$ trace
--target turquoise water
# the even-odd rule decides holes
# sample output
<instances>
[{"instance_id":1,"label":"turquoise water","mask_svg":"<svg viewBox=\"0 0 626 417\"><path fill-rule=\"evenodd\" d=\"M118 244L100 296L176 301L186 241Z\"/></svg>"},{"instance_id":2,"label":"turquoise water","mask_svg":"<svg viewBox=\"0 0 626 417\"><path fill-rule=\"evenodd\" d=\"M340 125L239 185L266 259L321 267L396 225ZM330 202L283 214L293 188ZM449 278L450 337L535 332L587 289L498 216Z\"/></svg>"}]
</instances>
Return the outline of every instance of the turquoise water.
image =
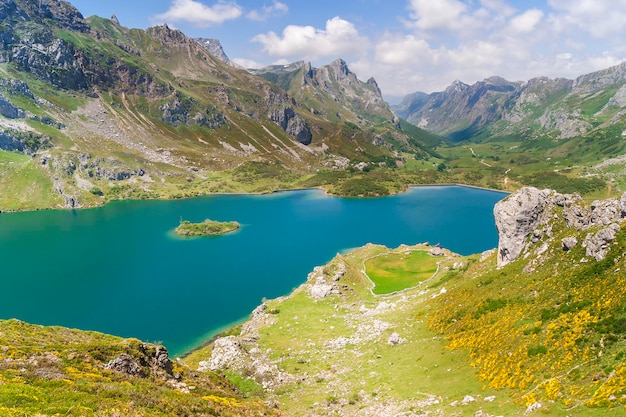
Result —
<instances>
[{"instance_id":1,"label":"turquoise water","mask_svg":"<svg viewBox=\"0 0 626 417\"><path fill-rule=\"evenodd\" d=\"M401 244L436 243L462 254L476 253L497 246L497 237L492 212L494 203L506 196L502 193L462 187L419 187L401 195L368 199L333 198L315 190L278 193L264 196L222 195L175 201L119 201L100 208L68 211L64 210L0 214L0 318L17 318L28 322L93 330L165 344L173 357L200 343L217 330L247 316L263 299L285 295L303 282L314 266L327 263L337 252L372 242L394 247ZM209 218L222 221L237 220L243 227L234 234L208 238L181 239L171 233L181 218L195 222Z\"/></svg>"}]
</instances>

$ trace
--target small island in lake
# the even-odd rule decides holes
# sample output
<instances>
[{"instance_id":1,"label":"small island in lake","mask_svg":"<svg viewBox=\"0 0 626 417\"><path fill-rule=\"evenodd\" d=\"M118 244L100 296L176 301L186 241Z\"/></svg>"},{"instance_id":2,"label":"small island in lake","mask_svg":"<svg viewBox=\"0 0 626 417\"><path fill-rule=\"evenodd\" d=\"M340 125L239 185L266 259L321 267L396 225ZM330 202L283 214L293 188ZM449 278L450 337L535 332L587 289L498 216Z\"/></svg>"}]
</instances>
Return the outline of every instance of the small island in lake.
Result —
<instances>
[{"instance_id":1,"label":"small island in lake","mask_svg":"<svg viewBox=\"0 0 626 417\"><path fill-rule=\"evenodd\" d=\"M178 235L191 237L204 236L214 236L221 235L233 232L240 228L240 224L236 221L222 222L207 219L200 223L192 223L186 220L181 221L179 226L174 230Z\"/></svg>"}]
</instances>

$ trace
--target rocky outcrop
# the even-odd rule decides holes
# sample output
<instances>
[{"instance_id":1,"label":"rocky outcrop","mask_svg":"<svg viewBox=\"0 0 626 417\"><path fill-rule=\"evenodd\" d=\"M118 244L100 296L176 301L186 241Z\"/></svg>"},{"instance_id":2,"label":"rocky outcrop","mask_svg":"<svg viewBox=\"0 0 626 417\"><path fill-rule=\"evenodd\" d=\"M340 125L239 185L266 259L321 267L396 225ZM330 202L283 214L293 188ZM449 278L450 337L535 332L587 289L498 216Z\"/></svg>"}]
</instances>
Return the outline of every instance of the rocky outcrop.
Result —
<instances>
[{"instance_id":1,"label":"rocky outcrop","mask_svg":"<svg viewBox=\"0 0 626 417\"><path fill-rule=\"evenodd\" d=\"M275 321L271 311L267 312L267 305L263 303L253 311L250 320L243 324L240 335L223 337L219 338L213 342L213 348L209 360L199 362L198 371L231 370L251 377L266 389L273 390L292 380L292 376L286 372L279 369L277 365L269 359L267 352L260 349L256 342L259 337L259 329L266 327Z\"/></svg>"},{"instance_id":2,"label":"rocky outcrop","mask_svg":"<svg viewBox=\"0 0 626 417\"><path fill-rule=\"evenodd\" d=\"M14 105L2 94L0 92L0 115L10 119L25 118L25 112Z\"/></svg>"},{"instance_id":3,"label":"rocky outcrop","mask_svg":"<svg viewBox=\"0 0 626 417\"><path fill-rule=\"evenodd\" d=\"M577 195L562 194L549 190L541 190L531 187L525 187L495 205L494 214L499 237L497 261L498 267L502 267L515 260L527 249L552 235L552 222L561 219L567 227L579 231L593 229L598 231L588 233L583 243L587 255L599 261L605 258L612 242L620 228L619 224L626 219L626 193L619 199L595 201L589 206ZM573 235L561 240L562 249L568 251L574 248L578 243L578 239ZM546 242L536 249L539 256L547 250Z\"/></svg>"},{"instance_id":4,"label":"rocky outcrop","mask_svg":"<svg viewBox=\"0 0 626 417\"><path fill-rule=\"evenodd\" d=\"M277 124L287 133L299 142L305 145L311 144L312 138L312 133L307 123L295 112L293 108L289 106L286 106L281 109L277 109L270 113L269 118Z\"/></svg>"},{"instance_id":5,"label":"rocky outcrop","mask_svg":"<svg viewBox=\"0 0 626 417\"><path fill-rule=\"evenodd\" d=\"M121 355L107 363L103 368L134 376L138 376L141 374L142 370L138 363L128 354L121 354Z\"/></svg>"},{"instance_id":6,"label":"rocky outcrop","mask_svg":"<svg viewBox=\"0 0 626 417\"><path fill-rule=\"evenodd\" d=\"M616 232L620 231L620 226L614 223L609 226L600 230L594 234L588 234L583 243L583 245L586 249L586 255L595 258L598 262L604 260L609 251L610 245L616 238Z\"/></svg>"},{"instance_id":7,"label":"rocky outcrop","mask_svg":"<svg viewBox=\"0 0 626 417\"><path fill-rule=\"evenodd\" d=\"M495 221L499 236L498 254L497 257L499 268L515 260L520 254L527 244L526 239L538 226L550 192L549 190L540 190L528 187L522 189L518 192L497 203L494 208Z\"/></svg>"},{"instance_id":8,"label":"rocky outcrop","mask_svg":"<svg viewBox=\"0 0 626 417\"><path fill-rule=\"evenodd\" d=\"M0 132L0 149L7 151L15 151L22 152L25 150L25 146L23 142L18 138L10 133L5 131Z\"/></svg>"},{"instance_id":9,"label":"rocky outcrop","mask_svg":"<svg viewBox=\"0 0 626 417\"><path fill-rule=\"evenodd\" d=\"M134 357L126 353L121 354L107 363L103 368L133 376L146 377L153 375L160 376L165 380L170 379L173 375L173 363L169 358L167 349L162 346L155 346L141 343L139 346L139 355Z\"/></svg>"},{"instance_id":10,"label":"rocky outcrop","mask_svg":"<svg viewBox=\"0 0 626 417\"><path fill-rule=\"evenodd\" d=\"M50 137L42 135L29 131L19 131L11 129L3 129L0 133L0 149L10 151L15 151L22 152L28 155L34 155L37 151L51 147Z\"/></svg>"}]
</instances>

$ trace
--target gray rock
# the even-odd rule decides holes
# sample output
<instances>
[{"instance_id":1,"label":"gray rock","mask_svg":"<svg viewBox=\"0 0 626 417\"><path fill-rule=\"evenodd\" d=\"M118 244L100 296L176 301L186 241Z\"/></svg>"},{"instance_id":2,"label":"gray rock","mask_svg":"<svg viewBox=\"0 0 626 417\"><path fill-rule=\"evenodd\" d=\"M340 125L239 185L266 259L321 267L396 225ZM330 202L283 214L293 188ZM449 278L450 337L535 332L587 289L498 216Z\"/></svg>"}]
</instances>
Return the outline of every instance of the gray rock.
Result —
<instances>
[{"instance_id":1,"label":"gray rock","mask_svg":"<svg viewBox=\"0 0 626 417\"><path fill-rule=\"evenodd\" d=\"M592 224L605 226L615 222L619 222L622 217L622 208L619 200L613 199L608 200L596 201L591 204L591 216L590 220Z\"/></svg>"},{"instance_id":2,"label":"gray rock","mask_svg":"<svg viewBox=\"0 0 626 417\"><path fill-rule=\"evenodd\" d=\"M272 363L264 352L256 346L244 347L239 339L233 335L228 337L218 338L213 344L213 349L211 353L211 357L206 361L200 361L198 371L217 370L232 370L246 374L253 378L266 389L272 389L283 384L292 378L289 374L280 370L276 364Z\"/></svg>"},{"instance_id":3,"label":"gray rock","mask_svg":"<svg viewBox=\"0 0 626 417\"><path fill-rule=\"evenodd\" d=\"M540 222L540 218L550 195L550 190L540 190L530 187L525 187L496 204L494 208L494 214L499 237L498 254L497 263L499 268L515 260L526 246L526 240L529 235L534 232Z\"/></svg>"},{"instance_id":4,"label":"gray rock","mask_svg":"<svg viewBox=\"0 0 626 417\"><path fill-rule=\"evenodd\" d=\"M389 337L387 343L390 345L396 345L401 344L406 342L407 341L398 334L399 333L393 332Z\"/></svg>"},{"instance_id":5,"label":"gray rock","mask_svg":"<svg viewBox=\"0 0 626 417\"><path fill-rule=\"evenodd\" d=\"M218 39L210 38L196 38L195 40L199 43L213 56L222 62L230 66L238 68L242 68L241 66L231 61L224 51L220 41Z\"/></svg>"},{"instance_id":6,"label":"gray rock","mask_svg":"<svg viewBox=\"0 0 626 417\"><path fill-rule=\"evenodd\" d=\"M25 146L23 142L17 137L9 132L0 132L0 149L8 151L12 151L25 152Z\"/></svg>"},{"instance_id":7,"label":"gray rock","mask_svg":"<svg viewBox=\"0 0 626 417\"><path fill-rule=\"evenodd\" d=\"M435 246L429 251L430 255L435 256L444 256L444 252L442 248L438 246Z\"/></svg>"},{"instance_id":8,"label":"gray rock","mask_svg":"<svg viewBox=\"0 0 626 417\"><path fill-rule=\"evenodd\" d=\"M299 142L305 145L311 144L312 134L306 122L289 106L285 106L270 113L269 118L277 124L287 133L293 137Z\"/></svg>"},{"instance_id":9,"label":"gray rock","mask_svg":"<svg viewBox=\"0 0 626 417\"><path fill-rule=\"evenodd\" d=\"M461 403L464 406L474 402L476 402L476 398L470 395L466 395L463 399Z\"/></svg>"},{"instance_id":10,"label":"gray rock","mask_svg":"<svg viewBox=\"0 0 626 417\"><path fill-rule=\"evenodd\" d=\"M620 226L614 223L594 234L588 234L583 243L583 245L586 249L586 255L594 257L598 261L604 260L610 249L610 243L616 238L616 232L620 230Z\"/></svg>"},{"instance_id":11,"label":"gray rock","mask_svg":"<svg viewBox=\"0 0 626 417\"><path fill-rule=\"evenodd\" d=\"M122 354L116 358L110 361L103 368L133 376L137 376L141 375L142 371L141 367L138 363L134 361L132 357L126 354Z\"/></svg>"},{"instance_id":12,"label":"gray rock","mask_svg":"<svg viewBox=\"0 0 626 417\"><path fill-rule=\"evenodd\" d=\"M14 105L2 94L0 94L0 114L5 117L11 119L25 118L25 112Z\"/></svg>"},{"instance_id":13,"label":"gray rock","mask_svg":"<svg viewBox=\"0 0 626 417\"><path fill-rule=\"evenodd\" d=\"M575 237L568 237L570 238L566 238L562 239L562 247L564 251L568 251L575 247L578 243L578 239Z\"/></svg>"}]
</instances>

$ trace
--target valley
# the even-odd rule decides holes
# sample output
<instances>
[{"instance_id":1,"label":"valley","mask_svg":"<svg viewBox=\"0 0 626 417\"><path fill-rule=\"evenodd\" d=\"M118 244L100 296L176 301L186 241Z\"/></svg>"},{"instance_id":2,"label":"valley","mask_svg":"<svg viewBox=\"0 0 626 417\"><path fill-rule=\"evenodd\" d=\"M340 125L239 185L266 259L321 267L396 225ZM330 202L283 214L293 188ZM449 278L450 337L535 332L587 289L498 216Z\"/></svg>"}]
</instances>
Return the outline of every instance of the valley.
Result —
<instances>
[{"instance_id":1,"label":"valley","mask_svg":"<svg viewBox=\"0 0 626 417\"><path fill-rule=\"evenodd\" d=\"M0 245L3 261L0 325L0 416L405 416L626 416L626 368L624 274L626 262L626 62L568 79L543 76L513 81L494 75L469 85L457 79L441 92L408 94L398 105L389 105L376 79L361 80L341 56L319 65L305 59L248 70L228 57L217 38L193 38L165 23L142 29L124 27L117 18L87 17L67 1L0 0ZM216 228L182 233L226 233L218 238L189 239L175 235L176 224L194 229L205 224ZM275 12L288 6L274 1Z\"/></svg>"}]
</instances>

